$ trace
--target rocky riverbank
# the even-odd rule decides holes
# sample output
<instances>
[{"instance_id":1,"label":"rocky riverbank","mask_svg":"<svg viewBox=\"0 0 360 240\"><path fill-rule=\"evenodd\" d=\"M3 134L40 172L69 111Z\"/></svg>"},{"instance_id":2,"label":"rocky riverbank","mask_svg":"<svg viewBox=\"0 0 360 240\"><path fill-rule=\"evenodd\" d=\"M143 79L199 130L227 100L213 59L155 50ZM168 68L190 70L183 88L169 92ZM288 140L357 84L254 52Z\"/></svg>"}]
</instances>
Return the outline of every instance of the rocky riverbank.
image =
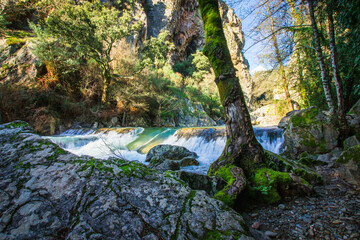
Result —
<instances>
[{"instance_id":1,"label":"rocky riverbank","mask_svg":"<svg viewBox=\"0 0 360 240\"><path fill-rule=\"evenodd\" d=\"M328 166L317 167L317 171L324 179L323 185L315 186L316 195L312 197L302 198L282 203L276 206L257 206L246 212L244 216L252 234L257 239L268 239L272 238L283 239L324 239L328 240L337 239L360 239L360 188L341 179L337 172L337 168L333 168L331 162Z\"/></svg>"},{"instance_id":2,"label":"rocky riverbank","mask_svg":"<svg viewBox=\"0 0 360 240\"><path fill-rule=\"evenodd\" d=\"M13 122L9 124L0 125L0 239L187 239L253 239L246 235L245 223L241 215L229 208L223 203L212 198L204 191L194 191L184 182L170 172L161 173L150 169L139 163L117 159L101 160L90 157L79 157L65 151L54 144L33 133L31 127L25 122Z\"/></svg>"}]
</instances>

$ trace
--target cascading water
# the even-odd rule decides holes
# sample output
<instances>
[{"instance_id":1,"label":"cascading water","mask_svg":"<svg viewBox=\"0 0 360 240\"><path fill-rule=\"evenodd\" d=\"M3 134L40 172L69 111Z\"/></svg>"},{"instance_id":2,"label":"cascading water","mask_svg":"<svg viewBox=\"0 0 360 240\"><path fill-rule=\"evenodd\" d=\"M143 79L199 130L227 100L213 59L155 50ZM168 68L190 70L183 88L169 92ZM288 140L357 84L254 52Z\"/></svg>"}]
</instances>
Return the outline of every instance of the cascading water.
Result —
<instances>
[{"instance_id":1,"label":"cascading water","mask_svg":"<svg viewBox=\"0 0 360 240\"><path fill-rule=\"evenodd\" d=\"M168 144L182 146L197 153L199 157L198 160L201 165L197 166L184 167L184 170L206 174L207 170L212 162L216 160L221 154L224 148L226 142L225 131L224 127L214 127L212 128L182 128L178 129L170 128L120 128L92 130L69 130L60 135L56 136L46 137L63 148L77 155L87 155L103 159L114 156L117 157L122 157L129 160L135 160L145 163L146 153L153 147L159 144ZM281 146L284 141L283 136L283 130L276 128L264 128L254 127L256 137L264 148L275 153L279 153Z\"/></svg>"}]
</instances>

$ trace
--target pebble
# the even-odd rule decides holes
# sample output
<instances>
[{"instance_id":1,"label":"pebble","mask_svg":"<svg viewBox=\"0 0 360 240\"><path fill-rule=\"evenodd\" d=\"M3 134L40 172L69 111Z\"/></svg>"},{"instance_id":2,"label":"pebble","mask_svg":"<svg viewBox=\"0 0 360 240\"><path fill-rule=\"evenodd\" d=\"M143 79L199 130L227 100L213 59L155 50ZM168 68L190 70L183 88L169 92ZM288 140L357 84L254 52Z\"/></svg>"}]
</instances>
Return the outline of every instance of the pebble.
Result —
<instances>
[{"instance_id":1,"label":"pebble","mask_svg":"<svg viewBox=\"0 0 360 240\"><path fill-rule=\"evenodd\" d=\"M259 229L260 225L261 225L260 222L255 222L252 224L252 228L257 229Z\"/></svg>"},{"instance_id":2,"label":"pebble","mask_svg":"<svg viewBox=\"0 0 360 240\"><path fill-rule=\"evenodd\" d=\"M285 208L286 208L284 204L279 204L278 207L280 210L285 210Z\"/></svg>"},{"instance_id":3,"label":"pebble","mask_svg":"<svg viewBox=\"0 0 360 240\"><path fill-rule=\"evenodd\" d=\"M276 234L278 233L270 231L266 231L265 234L265 235L269 237L274 238L278 235Z\"/></svg>"}]
</instances>

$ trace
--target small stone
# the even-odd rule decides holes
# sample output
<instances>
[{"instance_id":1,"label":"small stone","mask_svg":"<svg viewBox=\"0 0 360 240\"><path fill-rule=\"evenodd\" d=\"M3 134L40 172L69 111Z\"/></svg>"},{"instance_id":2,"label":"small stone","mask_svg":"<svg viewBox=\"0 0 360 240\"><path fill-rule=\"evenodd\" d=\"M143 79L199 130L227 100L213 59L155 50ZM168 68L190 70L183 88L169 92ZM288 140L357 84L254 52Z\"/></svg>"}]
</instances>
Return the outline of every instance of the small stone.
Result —
<instances>
[{"instance_id":1,"label":"small stone","mask_svg":"<svg viewBox=\"0 0 360 240\"><path fill-rule=\"evenodd\" d=\"M256 221L258 222L254 222L252 225L252 228L257 229L259 229L260 225L261 225L260 222Z\"/></svg>"},{"instance_id":2,"label":"small stone","mask_svg":"<svg viewBox=\"0 0 360 240\"><path fill-rule=\"evenodd\" d=\"M341 224L343 222L339 220L335 220L331 223L336 224Z\"/></svg>"},{"instance_id":3,"label":"small stone","mask_svg":"<svg viewBox=\"0 0 360 240\"><path fill-rule=\"evenodd\" d=\"M286 208L284 204L279 204L278 207L279 209L284 210L286 209L284 208Z\"/></svg>"},{"instance_id":4,"label":"small stone","mask_svg":"<svg viewBox=\"0 0 360 240\"><path fill-rule=\"evenodd\" d=\"M350 238L355 239L355 238L359 238L360 236L360 234L358 233L354 233L352 234L351 234Z\"/></svg>"},{"instance_id":5,"label":"small stone","mask_svg":"<svg viewBox=\"0 0 360 240\"><path fill-rule=\"evenodd\" d=\"M308 232L308 236L312 237L315 236L314 232L311 228Z\"/></svg>"},{"instance_id":6,"label":"small stone","mask_svg":"<svg viewBox=\"0 0 360 240\"><path fill-rule=\"evenodd\" d=\"M276 234L278 233L270 231L266 231L265 234L265 235L269 237L274 238L278 235Z\"/></svg>"},{"instance_id":7,"label":"small stone","mask_svg":"<svg viewBox=\"0 0 360 240\"><path fill-rule=\"evenodd\" d=\"M260 214L256 213L254 213L250 215L252 218L256 217Z\"/></svg>"}]
</instances>

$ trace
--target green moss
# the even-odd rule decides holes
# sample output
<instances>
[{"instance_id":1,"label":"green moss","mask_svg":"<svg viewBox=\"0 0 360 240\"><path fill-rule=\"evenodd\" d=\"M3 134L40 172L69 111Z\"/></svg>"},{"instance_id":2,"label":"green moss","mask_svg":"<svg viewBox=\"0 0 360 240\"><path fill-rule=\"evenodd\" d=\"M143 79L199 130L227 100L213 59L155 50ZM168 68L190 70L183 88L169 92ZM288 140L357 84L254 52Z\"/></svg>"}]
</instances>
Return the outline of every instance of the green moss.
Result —
<instances>
[{"instance_id":1,"label":"green moss","mask_svg":"<svg viewBox=\"0 0 360 240\"><path fill-rule=\"evenodd\" d=\"M337 163L347 163L351 161L353 161L359 165L360 167L360 145L357 145L350 148L349 148L341 154L341 156L337 159Z\"/></svg>"},{"instance_id":2,"label":"green moss","mask_svg":"<svg viewBox=\"0 0 360 240\"><path fill-rule=\"evenodd\" d=\"M313 124L318 124L319 122L316 118L316 117L319 113L319 109L316 107L312 107L307 109L300 114L294 116L290 119L290 123L292 123L294 127L300 127L307 126Z\"/></svg>"},{"instance_id":3,"label":"green moss","mask_svg":"<svg viewBox=\"0 0 360 240\"><path fill-rule=\"evenodd\" d=\"M236 166L232 165L227 165L229 166L224 166L218 169L217 171L213 172L213 176L216 176L221 178L227 182L227 185L220 191L215 194L214 198L222 201L226 204L232 207L237 197L237 195L229 195L228 191L231 186L235 180L235 175L234 177L231 171L232 168L237 168Z\"/></svg>"},{"instance_id":4,"label":"green moss","mask_svg":"<svg viewBox=\"0 0 360 240\"><path fill-rule=\"evenodd\" d=\"M238 232L229 231L211 230L212 231L207 231L207 232L204 238L202 239L207 240L221 240L225 238L227 236L232 236L236 239L240 239L243 234Z\"/></svg>"},{"instance_id":5,"label":"green moss","mask_svg":"<svg viewBox=\"0 0 360 240\"><path fill-rule=\"evenodd\" d=\"M292 180L288 173L281 172L275 171L271 169L265 168L260 168L255 174L252 178L253 186L254 184L253 188L260 190L259 191L263 196L264 200L270 204L275 203L281 200L281 197L277 189L278 185L288 185L292 183ZM265 192L258 189L265 188L268 190Z\"/></svg>"},{"instance_id":6,"label":"green moss","mask_svg":"<svg viewBox=\"0 0 360 240\"><path fill-rule=\"evenodd\" d=\"M229 188L228 186L226 187L222 190L218 192L214 195L214 198L223 202L227 205L229 206L233 206L236 199L237 198L228 194L228 188Z\"/></svg>"},{"instance_id":7,"label":"green moss","mask_svg":"<svg viewBox=\"0 0 360 240\"><path fill-rule=\"evenodd\" d=\"M10 36L8 38L7 36L6 44L10 46L18 45L22 45L21 46L25 44L26 40L25 39L17 38L19 37Z\"/></svg>"},{"instance_id":8,"label":"green moss","mask_svg":"<svg viewBox=\"0 0 360 240\"><path fill-rule=\"evenodd\" d=\"M12 122L4 126L6 127L4 128L11 129L25 127L29 127L31 126L27 123L23 121L14 121L16 122Z\"/></svg>"}]
</instances>

